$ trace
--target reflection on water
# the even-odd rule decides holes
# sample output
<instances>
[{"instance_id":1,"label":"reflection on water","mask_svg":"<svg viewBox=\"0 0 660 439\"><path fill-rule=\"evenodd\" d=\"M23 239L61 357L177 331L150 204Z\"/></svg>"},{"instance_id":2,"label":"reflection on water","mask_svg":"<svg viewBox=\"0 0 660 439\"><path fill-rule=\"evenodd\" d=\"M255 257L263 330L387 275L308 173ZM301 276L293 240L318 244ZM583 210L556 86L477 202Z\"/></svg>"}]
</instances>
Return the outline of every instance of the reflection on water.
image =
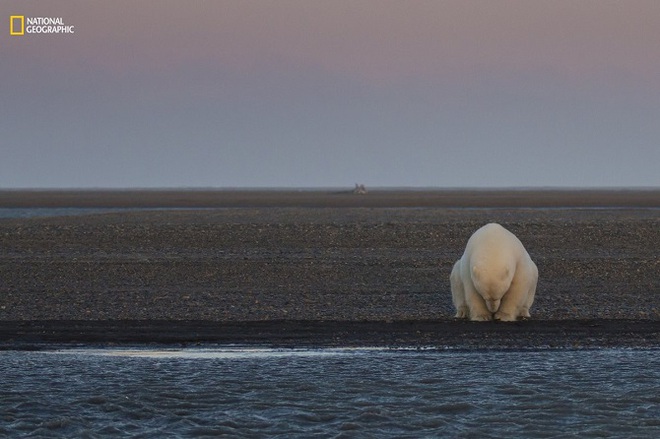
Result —
<instances>
[{"instance_id":1,"label":"reflection on water","mask_svg":"<svg viewBox=\"0 0 660 439\"><path fill-rule=\"evenodd\" d=\"M99 213L106 213L116 211L119 209L103 208L71 208L65 207L63 208L0 208L0 218L30 218L56 216L69 216L90 214Z\"/></svg>"},{"instance_id":2,"label":"reflection on water","mask_svg":"<svg viewBox=\"0 0 660 439\"><path fill-rule=\"evenodd\" d=\"M175 208L167 207L111 207L107 208L99 207L98 208L92 207L42 207L20 208L4 208L0 207L0 219L7 218L27 218L50 217L73 216L108 213L121 212L136 212L143 211L194 210L198 211L205 210L220 210L223 208L193 208L179 207Z\"/></svg>"},{"instance_id":3,"label":"reflection on water","mask_svg":"<svg viewBox=\"0 0 660 439\"><path fill-rule=\"evenodd\" d=\"M84 355L118 357L159 358L206 359L244 359L285 357L289 358L302 357L321 357L345 355L357 355L372 352L385 352L390 350L379 348L351 348L303 349L286 349L232 347L228 348L205 348L183 349L160 349L156 350L150 349L72 349L53 351L54 354L71 355Z\"/></svg>"},{"instance_id":4,"label":"reflection on water","mask_svg":"<svg viewBox=\"0 0 660 439\"><path fill-rule=\"evenodd\" d=\"M0 352L0 435L47 437L106 437L118 435L208 437L226 434L235 437L439 437L497 437L508 436L541 437L660 437L660 358L658 350L629 350L463 351L359 349L307 350L232 349L150 350L79 350L48 352Z\"/></svg>"}]
</instances>

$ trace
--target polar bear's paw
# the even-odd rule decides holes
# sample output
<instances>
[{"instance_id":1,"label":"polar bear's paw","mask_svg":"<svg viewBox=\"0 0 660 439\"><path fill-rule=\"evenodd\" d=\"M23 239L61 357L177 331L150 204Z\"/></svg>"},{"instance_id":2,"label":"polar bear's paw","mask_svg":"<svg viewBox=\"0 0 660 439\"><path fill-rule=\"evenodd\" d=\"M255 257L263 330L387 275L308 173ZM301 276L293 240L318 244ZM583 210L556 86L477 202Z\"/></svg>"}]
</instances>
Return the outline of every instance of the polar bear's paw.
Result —
<instances>
[{"instance_id":1,"label":"polar bear's paw","mask_svg":"<svg viewBox=\"0 0 660 439\"><path fill-rule=\"evenodd\" d=\"M470 320L475 321L491 321L493 318L492 314L488 313L486 314L480 314L471 316Z\"/></svg>"},{"instance_id":2,"label":"polar bear's paw","mask_svg":"<svg viewBox=\"0 0 660 439\"><path fill-rule=\"evenodd\" d=\"M465 319L469 317L469 309L466 307L459 307L456 314L454 317L457 319Z\"/></svg>"},{"instance_id":3,"label":"polar bear's paw","mask_svg":"<svg viewBox=\"0 0 660 439\"><path fill-rule=\"evenodd\" d=\"M517 320L517 316L508 313L499 312L495 313L494 318L497 321L510 322L515 321Z\"/></svg>"}]
</instances>

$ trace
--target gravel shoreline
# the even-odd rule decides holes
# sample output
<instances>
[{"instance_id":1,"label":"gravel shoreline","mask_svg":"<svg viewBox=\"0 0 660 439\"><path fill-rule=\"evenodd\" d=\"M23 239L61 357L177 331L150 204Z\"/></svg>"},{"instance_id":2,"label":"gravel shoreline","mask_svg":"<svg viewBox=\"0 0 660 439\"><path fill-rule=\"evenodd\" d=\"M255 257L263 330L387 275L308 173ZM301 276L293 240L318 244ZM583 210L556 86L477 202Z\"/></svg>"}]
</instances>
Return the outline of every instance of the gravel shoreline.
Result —
<instances>
[{"instance_id":1,"label":"gravel shoreline","mask_svg":"<svg viewBox=\"0 0 660 439\"><path fill-rule=\"evenodd\" d=\"M448 346L481 346L485 328L501 328L494 323L464 332L473 324L454 321L448 279L452 264L459 258L470 234L486 222L499 222L519 237L540 269L540 279L531 322L514 323L513 330L491 329L487 334L501 334L500 345L533 347L544 345L571 346L589 338L589 324L576 332L570 328L578 322L598 321L592 332L602 345L660 346L660 258L656 247L660 239L660 219L657 207L561 208L499 207L477 208L430 207L398 207L292 206L279 199L285 207L251 207L173 210L137 210L83 215L0 220L0 343L34 340L41 324L61 329L57 322L96 322L110 332L122 322L151 322L154 329L167 327L153 322L172 322L172 331L188 331L187 341L214 341L197 339L191 322L243 325L236 338L268 322L286 322L272 327L271 341L288 345L278 334L290 322L324 322L325 337L314 331L297 343L329 345L327 337L349 322L374 323L372 344L381 344L396 323L413 322L424 327L434 321L446 336L402 337L414 345L433 341ZM354 335L342 338L344 344L370 341ZM620 329L603 337L603 324ZM542 322L546 322L558 330L544 333ZM500 196L501 206L512 204ZM74 341L63 334L60 341ZM113 341L99 336L96 341ZM215 339L231 342L218 335Z\"/></svg>"}]
</instances>

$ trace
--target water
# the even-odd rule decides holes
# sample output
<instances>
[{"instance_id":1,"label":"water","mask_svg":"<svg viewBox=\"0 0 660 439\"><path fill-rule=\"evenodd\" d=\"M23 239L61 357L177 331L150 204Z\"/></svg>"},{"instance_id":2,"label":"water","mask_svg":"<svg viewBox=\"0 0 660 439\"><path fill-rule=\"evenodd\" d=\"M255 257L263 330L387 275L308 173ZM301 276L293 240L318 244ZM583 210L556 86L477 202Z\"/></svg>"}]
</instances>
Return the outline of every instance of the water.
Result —
<instances>
[{"instance_id":1,"label":"water","mask_svg":"<svg viewBox=\"0 0 660 439\"><path fill-rule=\"evenodd\" d=\"M66 207L56 208L48 207L26 208L4 208L0 207L0 219L24 219L44 217L51 217L74 216L109 213L124 212L154 211L177 210L212 210L205 208L142 208L128 207L106 208Z\"/></svg>"},{"instance_id":2,"label":"water","mask_svg":"<svg viewBox=\"0 0 660 439\"><path fill-rule=\"evenodd\" d=\"M590 350L501 351L380 350L369 349L307 350L218 349L164 350L107 350L44 352L0 351L0 436L45 437L220 437L373 437L660 437L660 350L620 349Z\"/></svg>"}]
</instances>

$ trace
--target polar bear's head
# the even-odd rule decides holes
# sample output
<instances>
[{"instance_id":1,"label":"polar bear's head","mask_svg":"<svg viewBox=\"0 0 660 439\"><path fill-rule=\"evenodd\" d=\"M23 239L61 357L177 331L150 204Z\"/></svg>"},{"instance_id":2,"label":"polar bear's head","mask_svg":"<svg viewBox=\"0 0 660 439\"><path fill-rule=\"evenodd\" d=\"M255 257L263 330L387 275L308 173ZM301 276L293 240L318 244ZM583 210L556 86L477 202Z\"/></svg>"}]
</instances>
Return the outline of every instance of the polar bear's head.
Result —
<instances>
[{"instance_id":1,"label":"polar bear's head","mask_svg":"<svg viewBox=\"0 0 660 439\"><path fill-rule=\"evenodd\" d=\"M472 267L472 281L477 291L483 298L489 311L493 313L497 312L500 306L502 297L506 294L510 287L513 276L513 271L509 266L499 267L489 264L487 265L476 265Z\"/></svg>"},{"instance_id":2,"label":"polar bear's head","mask_svg":"<svg viewBox=\"0 0 660 439\"><path fill-rule=\"evenodd\" d=\"M496 299L498 300L492 299L485 299L485 302L488 309L491 313L495 313L499 310L500 302L501 304L501 299Z\"/></svg>"}]
</instances>

